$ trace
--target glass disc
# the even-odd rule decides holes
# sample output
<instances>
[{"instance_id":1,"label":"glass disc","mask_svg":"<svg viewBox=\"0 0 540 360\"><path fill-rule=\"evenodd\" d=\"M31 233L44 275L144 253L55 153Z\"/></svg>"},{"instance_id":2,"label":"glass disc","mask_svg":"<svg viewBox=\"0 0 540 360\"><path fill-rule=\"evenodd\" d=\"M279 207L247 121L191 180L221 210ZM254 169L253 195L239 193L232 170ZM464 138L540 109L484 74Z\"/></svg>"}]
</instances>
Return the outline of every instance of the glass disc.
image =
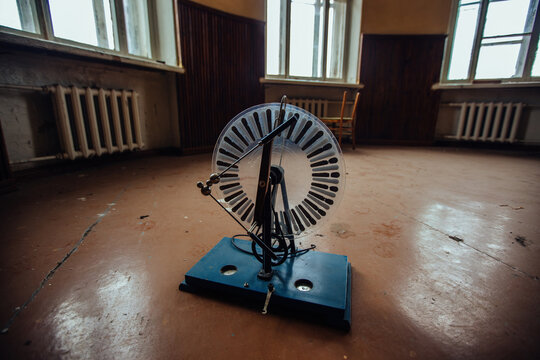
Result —
<instances>
[{"instance_id":1,"label":"glass disc","mask_svg":"<svg viewBox=\"0 0 540 360\"><path fill-rule=\"evenodd\" d=\"M314 115L296 106L287 105L285 111L285 119L293 119L293 125L274 138L271 165L281 169L284 179L272 192L273 209L278 218L272 217L273 231L279 234L278 223L283 235L292 235L296 238L312 233L326 221L338 207L345 189L345 166L341 150L336 139L328 128ZM219 138L214 149L212 164L212 173L220 173L236 160L257 145L258 140L270 132L278 116L280 103L269 103L255 106L245 110L236 116L226 125ZM262 145L230 169L212 189L214 197L249 229L253 220L258 179L262 150Z\"/></svg>"}]
</instances>

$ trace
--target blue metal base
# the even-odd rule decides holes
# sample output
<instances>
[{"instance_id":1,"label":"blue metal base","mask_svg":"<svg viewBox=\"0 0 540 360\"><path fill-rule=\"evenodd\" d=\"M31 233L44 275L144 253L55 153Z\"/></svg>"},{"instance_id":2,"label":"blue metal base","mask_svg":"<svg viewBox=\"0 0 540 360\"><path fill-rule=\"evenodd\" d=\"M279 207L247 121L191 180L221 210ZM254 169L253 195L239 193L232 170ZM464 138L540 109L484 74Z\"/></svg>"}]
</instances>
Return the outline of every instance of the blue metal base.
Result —
<instances>
[{"instance_id":1,"label":"blue metal base","mask_svg":"<svg viewBox=\"0 0 540 360\"><path fill-rule=\"evenodd\" d=\"M295 258L289 258L282 264L273 268L274 272L272 279L268 281L262 280L257 277L262 265L252 255L241 252L232 245L231 238L225 237L196 264L191 268L185 276L185 281L180 284L180 290L192 292L201 292L217 294L227 294L235 298L242 298L262 308L264 304L269 283L273 284L275 289L271 298L268 310L292 310L294 314L310 316L316 320L326 322L349 331L351 319L351 266L346 256L312 251ZM300 280L307 280L313 284L312 289L308 291L300 291L295 284ZM235 239L237 245L247 250L251 249L251 241ZM236 268L235 274L223 270Z\"/></svg>"}]
</instances>

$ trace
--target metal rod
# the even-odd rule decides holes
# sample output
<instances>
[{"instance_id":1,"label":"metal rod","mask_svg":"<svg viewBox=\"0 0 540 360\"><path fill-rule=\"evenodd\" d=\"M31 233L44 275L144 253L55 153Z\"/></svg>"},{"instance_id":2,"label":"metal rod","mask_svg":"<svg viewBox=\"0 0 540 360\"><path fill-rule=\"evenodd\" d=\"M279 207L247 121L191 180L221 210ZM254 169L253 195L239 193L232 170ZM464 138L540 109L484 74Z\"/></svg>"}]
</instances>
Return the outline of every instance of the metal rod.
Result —
<instances>
[{"instance_id":1,"label":"metal rod","mask_svg":"<svg viewBox=\"0 0 540 360\"><path fill-rule=\"evenodd\" d=\"M211 193L209 194L208 194L216 203L232 217L246 232L247 233L251 232L238 220L238 219L221 204Z\"/></svg>"},{"instance_id":2,"label":"metal rod","mask_svg":"<svg viewBox=\"0 0 540 360\"><path fill-rule=\"evenodd\" d=\"M210 193L209 196L226 212L243 228L253 241L255 241L260 247L269 252L270 257L276 261L277 257L271 248L260 239L256 234L249 230L230 212ZM255 224L253 224L251 228L252 230L256 224Z\"/></svg>"},{"instance_id":3,"label":"metal rod","mask_svg":"<svg viewBox=\"0 0 540 360\"><path fill-rule=\"evenodd\" d=\"M37 91L43 91L43 92L47 91L46 88L42 87L33 86L21 85L1 84L0 83L0 88L10 89L15 90Z\"/></svg>"},{"instance_id":4,"label":"metal rod","mask_svg":"<svg viewBox=\"0 0 540 360\"><path fill-rule=\"evenodd\" d=\"M61 158L60 155L51 155L49 156L44 156L36 157L28 159L23 160L11 161L9 162L11 166L12 165L21 164L26 163L39 161L56 160Z\"/></svg>"}]
</instances>

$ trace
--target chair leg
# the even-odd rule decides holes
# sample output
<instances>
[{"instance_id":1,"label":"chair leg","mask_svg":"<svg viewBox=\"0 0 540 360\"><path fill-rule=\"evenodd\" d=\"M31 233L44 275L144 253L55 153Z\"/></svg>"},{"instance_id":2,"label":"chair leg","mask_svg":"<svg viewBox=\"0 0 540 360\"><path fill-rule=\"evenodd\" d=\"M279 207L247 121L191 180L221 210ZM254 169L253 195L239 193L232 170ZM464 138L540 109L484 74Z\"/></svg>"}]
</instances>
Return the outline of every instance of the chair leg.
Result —
<instances>
[{"instance_id":1,"label":"chair leg","mask_svg":"<svg viewBox=\"0 0 540 360\"><path fill-rule=\"evenodd\" d=\"M356 138L356 130L355 132L356 126L356 122L357 110L360 94L360 92L357 92L354 103L353 108L352 116L351 117L351 128L352 146L353 150L355 149L356 145L355 136Z\"/></svg>"},{"instance_id":2,"label":"chair leg","mask_svg":"<svg viewBox=\"0 0 540 360\"><path fill-rule=\"evenodd\" d=\"M338 141L341 148L342 146L342 141L343 123L344 111L346 103L347 91L344 91L343 94L342 104L341 109L339 125L339 132Z\"/></svg>"}]
</instances>

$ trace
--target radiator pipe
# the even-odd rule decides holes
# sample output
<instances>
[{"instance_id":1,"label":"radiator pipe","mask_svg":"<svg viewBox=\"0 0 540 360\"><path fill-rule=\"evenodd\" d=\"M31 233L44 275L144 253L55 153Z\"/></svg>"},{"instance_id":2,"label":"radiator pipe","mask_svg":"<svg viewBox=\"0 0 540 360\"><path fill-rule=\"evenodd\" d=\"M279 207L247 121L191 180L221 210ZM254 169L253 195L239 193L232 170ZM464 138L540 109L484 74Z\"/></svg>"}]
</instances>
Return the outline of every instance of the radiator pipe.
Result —
<instances>
[{"instance_id":1,"label":"radiator pipe","mask_svg":"<svg viewBox=\"0 0 540 360\"><path fill-rule=\"evenodd\" d=\"M25 163L42 161L53 160L61 159L62 158L60 154L59 155L55 155L36 157L32 158L23 160L13 161L9 161L10 165L22 164Z\"/></svg>"},{"instance_id":2,"label":"radiator pipe","mask_svg":"<svg viewBox=\"0 0 540 360\"><path fill-rule=\"evenodd\" d=\"M47 91L46 87L29 86L25 85L18 85L4 84L0 84L0 88L2 88L14 90L18 90L35 91L45 92Z\"/></svg>"}]
</instances>

